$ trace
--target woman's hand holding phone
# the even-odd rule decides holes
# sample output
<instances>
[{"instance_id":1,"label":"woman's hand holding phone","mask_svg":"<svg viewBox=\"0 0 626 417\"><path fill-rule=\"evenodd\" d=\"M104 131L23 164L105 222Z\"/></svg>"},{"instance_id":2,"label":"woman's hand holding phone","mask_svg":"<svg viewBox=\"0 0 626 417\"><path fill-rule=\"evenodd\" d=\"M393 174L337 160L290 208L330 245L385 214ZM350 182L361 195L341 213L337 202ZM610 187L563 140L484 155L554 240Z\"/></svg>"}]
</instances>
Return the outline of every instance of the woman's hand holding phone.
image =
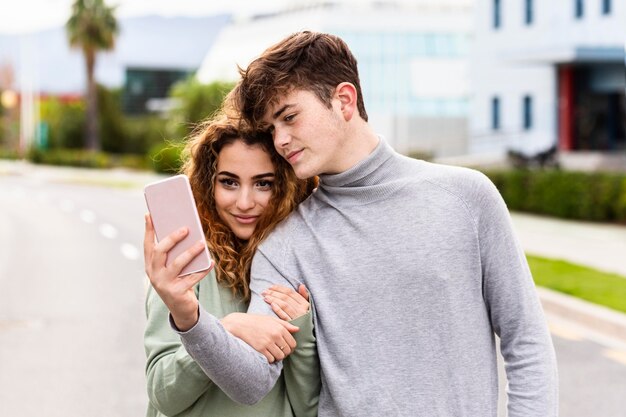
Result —
<instances>
[{"instance_id":1,"label":"woman's hand holding phone","mask_svg":"<svg viewBox=\"0 0 626 417\"><path fill-rule=\"evenodd\" d=\"M144 253L145 271L152 285L168 308L177 327L181 331L186 331L193 327L198 321L198 301L193 287L206 276L207 270L182 276L179 276L184 267L188 264L199 254L204 250L205 245L204 241L200 241L182 253L166 266L167 254L175 245L187 236L188 231L185 227L172 233L157 243L155 237L154 229L150 215L146 213L145 218Z\"/></svg>"}]
</instances>

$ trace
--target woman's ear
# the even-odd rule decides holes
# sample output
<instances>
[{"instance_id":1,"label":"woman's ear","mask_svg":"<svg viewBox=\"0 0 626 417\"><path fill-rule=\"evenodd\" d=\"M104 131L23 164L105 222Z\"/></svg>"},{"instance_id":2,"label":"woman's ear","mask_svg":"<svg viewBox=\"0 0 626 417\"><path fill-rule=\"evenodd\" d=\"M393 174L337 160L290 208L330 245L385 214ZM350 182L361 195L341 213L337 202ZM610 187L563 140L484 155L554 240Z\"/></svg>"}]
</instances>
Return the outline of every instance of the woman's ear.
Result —
<instances>
[{"instance_id":1,"label":"woman's ear","mask_svg":"<svg viewBox=\"0 0 626 417\"><path fill-rule=\"evenodd\" d=\"M347 82L343 82L336 87L335 94L334 98L338 100L340 104L340 109L342 113L345 120L350 121L354 115L356 110L357 104L357 91L355 87L352 83Z\"/></svg>"}]
</instances>

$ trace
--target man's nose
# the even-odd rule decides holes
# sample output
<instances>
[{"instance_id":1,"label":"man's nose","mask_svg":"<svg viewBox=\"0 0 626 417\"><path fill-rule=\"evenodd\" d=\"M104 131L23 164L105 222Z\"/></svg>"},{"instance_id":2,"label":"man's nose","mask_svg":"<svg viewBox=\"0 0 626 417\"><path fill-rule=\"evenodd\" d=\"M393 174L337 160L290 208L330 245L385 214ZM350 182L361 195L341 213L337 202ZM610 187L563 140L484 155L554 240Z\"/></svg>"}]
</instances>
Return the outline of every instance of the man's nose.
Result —
<instances>
[{"instance_id":1,"label":"man's nose","mask_svg":"<svg viewBox=\"0 0 626 417\"><path fill-rule=\"evenodd\" d=\"M286 129L281 129L275 128L274 133L274 137L273 137L275 148L279 149L283 148L289 144L291 139L290 135Z\"/></svg>"}]
</instances>

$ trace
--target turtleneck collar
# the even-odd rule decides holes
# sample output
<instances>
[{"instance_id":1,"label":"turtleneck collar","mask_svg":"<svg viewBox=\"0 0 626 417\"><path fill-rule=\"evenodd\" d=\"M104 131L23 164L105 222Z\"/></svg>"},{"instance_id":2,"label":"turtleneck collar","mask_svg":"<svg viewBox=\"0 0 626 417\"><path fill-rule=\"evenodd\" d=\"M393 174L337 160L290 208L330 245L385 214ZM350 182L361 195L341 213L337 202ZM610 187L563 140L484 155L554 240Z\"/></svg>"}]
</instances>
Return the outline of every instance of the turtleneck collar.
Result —
<instances>
[{"instance_id":1,"label":"turtleneck collar","mask_svg":"<svg viewBox=\"0 0 626 417\"><path fill-rule=\"evenodd\" d=\"M368 185L375 184L368 181L372 173L377 169L394 154L394 150L387 144L383 137L379 136L379 140L377 145L371 153L364 159L351 168L339 174L324 174L320 175L320 183L325 186L336 187Z\"/></svg>"},{"instance_id":2,"label":"turtleneck collar","mask_svg":"<svg viewBox=\"0 0 626 417\"><path fill-rule=\"evenodd\" d=\"M395 179L397 172L393 167L398 155L383 137L379 137L379 142L375 149L364 159L348 170L338 174L326 175L320 175L320 185L315 197L335 205L344 205L364 204L384 198L395 192L399 184Z\"/></svg>"}]
</instances>

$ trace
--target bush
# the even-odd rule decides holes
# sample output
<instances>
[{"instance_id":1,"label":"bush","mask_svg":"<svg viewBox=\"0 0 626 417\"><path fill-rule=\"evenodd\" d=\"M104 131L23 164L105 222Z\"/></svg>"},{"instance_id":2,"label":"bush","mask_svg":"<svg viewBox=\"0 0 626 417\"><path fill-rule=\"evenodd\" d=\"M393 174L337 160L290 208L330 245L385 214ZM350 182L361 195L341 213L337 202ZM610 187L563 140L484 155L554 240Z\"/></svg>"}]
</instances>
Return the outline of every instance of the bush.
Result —
<instances>
[{"instance_id":1,"label":"bush","mask_svg":"<svg viewBox=\"0 0 626 417\"><path fill-rule=\"evenodd\" d=\"M109 168L113 167L111 156L103 152L97 152L79 149L56 149L45 151L32 147L29 152L28 157L33 163L42 164L68 166L96 168Z\"/></svg>"},{"instance_id":2,"label":"bush","mask_svg":"<svg viewBox=\"0 0 626 417\"><path fill-rule=\"evenodd\" d=\"M182 165L181 153L184 148L184 143L180 142L175 142L173 143L164 143L156 145L150 150L148 158L151 162L153 168L156 172L165 173L178 173Z\"/></svg>"},{"instance_id":3,"label":"bush","mask_svg":"<svg viewBox=\"0 0 626 417\"><path fill-rule=\"evenodd\" d=\"M499 190L509 209L553 216L561 218L594 221L626 222L626 175L610 173L592 173L543 170L539 171L527 170L513 170L511 171L496 171L486 172Z\"/></svg>"},{"instance_id":4,"label":"bush","mask_svg":"<svg viewBox=\"0 0 626 417\"><path fill-rule=\"evenodd\" d=\"M178 104L170 113L168 117L170 121L169 128L170 136L181 139L189 135L197 125L200 122L214 114L221 106L225 97L230 91L234 87L234 83L226 82L216 82L209 84L201 84L194 76L184 81L175 84L172 89L170 95Z\"/></svg>"}]
</instances>

